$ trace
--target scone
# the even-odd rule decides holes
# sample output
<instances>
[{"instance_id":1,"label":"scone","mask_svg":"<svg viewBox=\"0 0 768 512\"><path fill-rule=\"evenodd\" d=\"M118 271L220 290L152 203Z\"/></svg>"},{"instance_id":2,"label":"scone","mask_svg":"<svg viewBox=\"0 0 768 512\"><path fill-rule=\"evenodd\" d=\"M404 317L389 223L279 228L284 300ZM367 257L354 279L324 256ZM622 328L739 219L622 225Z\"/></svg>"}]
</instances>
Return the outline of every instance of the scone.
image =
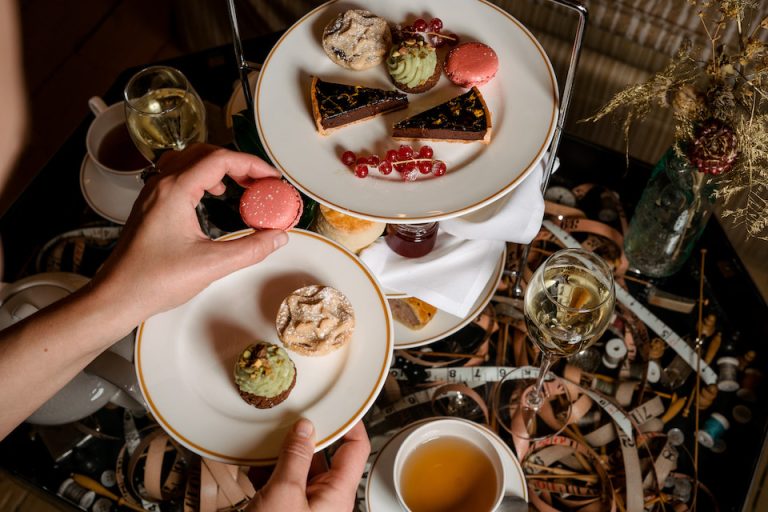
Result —
<instances>
[{"instance_id":1,"label":"scone","mask_svg":"<svg viewBox=\"0 0 768 512\"><path fill-rule=\"evenodd\" d=\"M389 305L393 315L394 319L412 330L419 330L426 326L434 317L437 311L437 308L426 302L414 297L399 299L388 299Z\"/></svg>"},{"instance_id":2,"label":"scone","mask_svg":"<svg viewBox=\"0 0 768 512\"><path fill-rule=\"evenodd\" d=\"M315 219L314 231L339 243L351 251L356 253L374 242L384 231L386 224L356 218L342 213L320 204L318 215Z\"/></svg>"},{"instance_id":3,"label":"scone","mask_svg":"<svg viewBox=\"0 0 768 512\"><path fill-rule=\"evenodd\" d=\"M441 75L441 69L438 62L435 48L421 40L409 39L395 46L390 50L386 63L387 70L395 86L401 90L410 93L422 93L428 91L436 85Z\"/></svg>"},{"instance_id":4,"label":"scone","mask_svg":"<svg viewBox=\"0 0 768 512\"><path fill-rule=\"evenodd\" d=\"M384 59L392 41L391 34L388 23L382 18L366 10L360 9L350 9L340 14L328 23L323 31L322 42L323 49L332 61L344 68L352 70L365 70L380 64Z\"/></svg>"},{"instance_id":5,"label":"scone","mask_svg":"<svg viewBox=\"0 0 768 512\"><path fill-rule=\"evenodd\" d=\"M237 360L234 370L234 376L241 398L251 405L261 409L270 408L284 401L288 396L295 385L297 372L294 364L284 349L276 345L266 342L256 342L243 350Z\"/></svg>"},{"instance_id":6,"label":"scone","mask_svg":"<svg viewBox=\"0 0 768 512\"><path fill-rule=\"evenodd\" d=\"M279 308L276 321L278 334L285 348L303 355L314 356L323 355L340 348L348 343L352 336L355 324L354 312L351 304L344 294L332 287L317 285L310 285L294 291L285 298Z\"/></svg>"}]
</instances>

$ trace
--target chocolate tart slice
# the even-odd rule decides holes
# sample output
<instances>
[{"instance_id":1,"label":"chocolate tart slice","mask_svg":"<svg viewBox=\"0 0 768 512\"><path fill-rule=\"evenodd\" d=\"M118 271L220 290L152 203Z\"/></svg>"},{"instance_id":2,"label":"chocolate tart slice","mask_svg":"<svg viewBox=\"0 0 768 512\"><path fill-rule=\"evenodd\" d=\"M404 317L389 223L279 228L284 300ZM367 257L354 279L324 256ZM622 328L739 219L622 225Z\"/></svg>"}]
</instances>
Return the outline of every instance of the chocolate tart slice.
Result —
<instances>
[{"instance_id":1,"label":"chocolate tart slice","mask_svg":"<svg viewBox=\"0 0 768 512\"><path fill-rule=\"evenodd\" d=\"M490 143L491 129L491 115L480 92L475 86L468 91L432 108L402 120L394 125L393 136L396 140L424 140L448 142L468 142L479 141L485 144Z\"/></svg>"},{"instance_id":2,"label":"chocolate tart slice","mask_svg":"<svg viewBox=\"0 0 768 512\"><path fill-rule=\"evenodd\" d=\"M323 135L327 135L334 130L350 124L366 120L381 114L402 109L406 107L408 103L407 95L396 91L390 91L356 85L350 85L328 82L313 76L311 87L311 96L312 108L318 132Z\"/></svg>"}]
</instances>

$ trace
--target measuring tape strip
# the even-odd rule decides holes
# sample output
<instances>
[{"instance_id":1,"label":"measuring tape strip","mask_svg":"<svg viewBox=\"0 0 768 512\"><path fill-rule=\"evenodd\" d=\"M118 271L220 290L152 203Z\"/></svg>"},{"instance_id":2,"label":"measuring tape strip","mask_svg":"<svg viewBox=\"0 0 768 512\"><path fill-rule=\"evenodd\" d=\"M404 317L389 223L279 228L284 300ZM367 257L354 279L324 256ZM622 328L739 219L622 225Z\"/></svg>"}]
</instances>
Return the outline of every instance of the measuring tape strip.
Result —
<instances>
[{"instance_id":1,"label":"measuring tape strip","mask_svg":"<svg viewBox=\"0 0 768 512\"><path fill-rule=\"evenodd\" d=\"M534 379L538 377L539 369L531 366L517 367L505 367L483 366L485 367L441 368L432 368L426 369L426 382L464 383L471 388L490 382L500 381L505 378L513 380L519 380ZM631 439L633 435L631 422L625 413L603 395L593 390L571 383L579 388L579 391L587 395L607 413L627 436ZM432 397L433 390L429 389L413 393L390 405L380 410L385 416L422 403L428 402ZM394 368L390 370L390 375L399 380L408 380L400 369ZM372 421L379 422L385 418L378 418L375 413L372 417Z\"/></svg>"},{"instance_id":2,"label":"measuring tape strip","mask_svg":"<svg viewBox=\"0 0 768 512\"><path fill-rule=\"evenodd\" d=\"M683 358L688 365L695 370L697 365L695 351L678 335L667 325L620 286L616 286L616 299L636 315L652 330ZM548 220L544 220L543 225L559 239L567 248L580 248L581 246L577 240ZM715 384L717 380L717 374L702 359L700 363L701 377L706 384Z\"/></svg>"}]
</instances>

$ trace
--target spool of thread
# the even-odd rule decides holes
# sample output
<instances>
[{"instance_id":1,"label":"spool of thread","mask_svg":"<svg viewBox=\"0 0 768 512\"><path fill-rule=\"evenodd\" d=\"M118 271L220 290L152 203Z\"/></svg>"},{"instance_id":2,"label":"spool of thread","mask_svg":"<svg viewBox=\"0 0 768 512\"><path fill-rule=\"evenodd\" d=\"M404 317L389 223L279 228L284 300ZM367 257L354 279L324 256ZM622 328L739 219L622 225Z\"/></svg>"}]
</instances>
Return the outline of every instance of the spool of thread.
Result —
<instances>
[{"instance_id":1,"label":"spool of thread","mask_svg":"<svg viewBox=\"0 0 768 512\"><path fill-rule=\"evenodd\" d=\"M692 486L691 482L687 479L683 478L676 478L673 487L672 494L679 500L686 503L690 500L691 496Z\"/></svg>"},{"instance_id":2,"label":"spool of thread","mask_svg":"<svg viewBox=\"0 0 768 512\"><path fill-rule=\"evenodd\" d=\"M596 378L592 380L591 388L599 391L608 396L613 396L616 390L616 386L614 383L606 381L601 379Z\"/></svg>"},{"instance_id":3,"label":"spool of thread","mask_svg":"<svg viewBox=\"0 0 768 512\"><path fill-rule=\"evenodd\" d=\"M717 319L716 315L712 314L708 314L703 321L702 328L702 335L706 337L710 336L714 333Z\"/></svg>"},{"instance_id":4,"label":"spool of thread","mask_svg":"<svg viewBox=\"0 0 768 512\"><path fill-rule=\"evenodd\" d=\"M757 390L763 378L763 373L754 368L746 368L741 381L740 388L737 392L738 397L746 401L755 402L757 398Z\"/></svg>"},{"instance_id":5,"label":"spool of thread","mask_svg":"<svg viewBox=\"0 0 768 512\"><path fill-rule=\"evenodd\" d=\"M681 429L677 428L672 428L667 432L667 436L669 443L673 446L679 446L683 444L685 440L685 434Z\"/></svg>"},{"instance_id":6,"label":"spool of thread","mask_svg":"<svg viewBox=\"0 0 768 512\"><path fill-rule=\"evenodd\" d=\"M62 482L57 493L64 498L79 505L81 507L87 509L94 503L96 497L96 493L81 486L70 477Z\"/></svg>"},{"instance_id":7,"label":"spool of thread","mask_svg":"<svg viewBox=\"0 0 768 512\"><path fill-rule=\"evenodd\" d=\"M649 357L650 359L657 360L662 358L666 349L667 343L662 339L657 337L652 340L650 344Z\"/></svg>"},{"instance_id":8,"label":"spool of thread","mask_svg":"<svg viewBox=\"0 0 768 512\"><path fill-rule=\"evenodd\" d=\"M704 410L710 407L714 401L717 396L718 392L718 386L714 385L710 385L701 389L700 393L698 406L699 410Z\"/></svg>"},{"instance_id":9,"label":"spool of thread","mask_svg":"<svg viewBox=\"0 0 768 512\"><path fill-rule=\"evenodd\" d=\"M734 420L738 423L743 424L749 423L752 418L752 413L750 409L746 405L740 404L733 407L732 412L732 416Z\"/></svg>"},{"instance_id":10,"label":"spool of thread","mask_svg":"<svg viewBox=\"0 0 768 512\"><path fill-rule=\"evenodd\" d=\"M738 360L734 357L720 357L717 361L719 372L719 376L717 388L725 392L732 392L738 390L740 386L737 380L738 374Z\"/></svg>"},{"instance_id":11,"label":"spool of thread","mask_svg":"<svg viewBox=\"0 0 768 512\"><path fill-rule=\"evenodd\" d=\"M620 371L620 377L624 379L641 380L645 377L649 383L655 383L659 381L661 374L661 369L659 365L656 361L648 361L647 365L641 362L634 362L627 366L626 364Z\"/></svg>"},{"instance_id":12,"label":"spool of thread","mask_svg":"<svg viewBox=\"0 0 768 512\"><path fill-rule=\"evenodd\" d=\"M602 359L603 363L607 368L614 369L618 367L627 354L627 349L624 341L620 338L612 338L606 343L605 350Z\"/></svg>"},{"instance_id":13,"label":"spool of thread","mask_svg":"<svg viewBox=\"0 0 768 512\"><path fill-rule=\"evenodd\" d=\"M697 439L700 444L708 448L712 448L717 440L721 438L724 433L729 429L730 425L727 419L721 413L712 413L712 415L707 419L702 428L698 433Z\"/></svg>"},{"instance_id":14,"label":"spool of thread","mask_svg":"<svg viewBox=\"0 0 768 512\"><path fill-rule=\"evenodd\" d=\"M743 371L754 361L756 357L756 352L753 350L751 350L746 352L746 353L739 357L739 369Z\"/></svg>"}]
</instances>

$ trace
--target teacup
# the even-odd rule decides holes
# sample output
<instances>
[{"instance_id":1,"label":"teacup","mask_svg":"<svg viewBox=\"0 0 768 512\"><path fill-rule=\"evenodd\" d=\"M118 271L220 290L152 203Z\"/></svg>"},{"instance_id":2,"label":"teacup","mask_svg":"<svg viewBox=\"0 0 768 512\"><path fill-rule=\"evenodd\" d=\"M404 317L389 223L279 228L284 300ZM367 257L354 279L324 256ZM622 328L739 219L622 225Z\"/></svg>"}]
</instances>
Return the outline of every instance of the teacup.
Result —
<instances>
[{"instance_id":1,"label":"teacup","mask_svg":"<svg viewBox=\"0 0 768 512\"><path fill-rule=\"evenodd\" d=\"M441 418L426 423L415 428L406 436L396 454L393 469L395 492L402 507L410 512L419 512L423 510L470 510L480 512L490 512L497 509L504 496L505 476L501 457L487 433L473 422L457 418Z\"/></svg>"},{"instance_id":2,"label":"teacup","mask_svg":"<svg viewBox=\"0 0 768 512\"><path fill-rule=\"evenodd\" d=\"M106 105L101 98L91 97L88 103L95 116L88 130L86 138L86 146L89 157L100 171L117 183L130 187L135 187L137 183L141 183L142 173L150 166L150 162L139 152L129 135L126 119L124 102L116 103L110 106Z\"/></svg>"}]
</instances>

